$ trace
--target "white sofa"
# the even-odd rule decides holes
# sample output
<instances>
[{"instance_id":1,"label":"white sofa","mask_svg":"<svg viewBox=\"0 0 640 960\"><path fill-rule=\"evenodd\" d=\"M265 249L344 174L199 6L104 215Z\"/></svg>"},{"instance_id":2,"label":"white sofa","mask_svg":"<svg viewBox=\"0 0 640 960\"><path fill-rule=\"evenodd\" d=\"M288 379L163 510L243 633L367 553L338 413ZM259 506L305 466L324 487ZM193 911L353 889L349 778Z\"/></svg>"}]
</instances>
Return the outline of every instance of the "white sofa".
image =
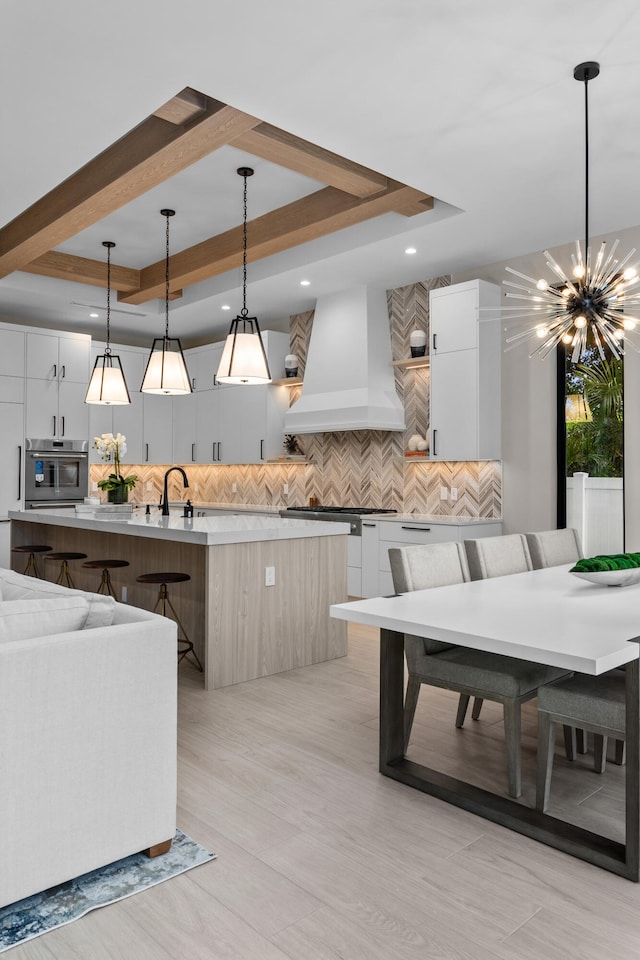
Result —
<instances>
[{"instance_id":1,"label":"white sofa","mask_svg":"<svg viewBox=\"0 0 640 960\"><path fill-rule=\"evenodd\" d=\"M176 626L173 621L114 601L0 569L0 823L2 827L2 855L0 859L0 907L174 837L176 822ZM44 620L49 624L46 635L13 640L12 636L30 632L24 623ZM72 629L56 633L56 623L72 618ZM106 621L112 624L82 628L83 624Z\"/></svg>"}]
</instances>

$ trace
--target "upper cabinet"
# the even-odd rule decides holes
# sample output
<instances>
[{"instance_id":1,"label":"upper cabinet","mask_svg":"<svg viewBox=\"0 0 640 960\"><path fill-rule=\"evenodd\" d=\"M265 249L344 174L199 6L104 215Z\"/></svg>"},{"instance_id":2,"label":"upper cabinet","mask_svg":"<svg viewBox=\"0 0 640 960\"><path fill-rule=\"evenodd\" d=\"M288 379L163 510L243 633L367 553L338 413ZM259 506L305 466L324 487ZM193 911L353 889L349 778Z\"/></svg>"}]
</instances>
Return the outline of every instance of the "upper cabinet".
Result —
<instances>
[{"instance_id":1,"label":"upper cabinet","mask_svg":"<svg viewBox=\"0 0 640 960\"><path fill-rule=\"evenodd\" d=\"M48 334L27 333L27 377L44 380L69 381L88 385L91 344L90 338L85 336L59 336Z\"/></svg>"},{"instance_id":2,"label":"upper cabinet","mask_svg":"<svg viewBox=\"0 0 640 960\"><path fill-rule=\"evenodd\" d=\"M500 302L500 287L484 281L476 280L430 290L430 435L430 458L440 460L466 460L499 459L501 455L501 348L498 309Z\"/></svg>"},{"instance_id":3,"label":"upper cabinet","mask_svg":"<svg viewBox=\"0 0 640 960\"><path fill-rule=\"evenodd\" d=\"M91 340L85 335L58 335L50 333L44 334L29 332L26 339L26 433L28 437L66 439L84 441L88 438L89 424L88 410L84 401L90 373Z\"/></svg>"}]
</instances>

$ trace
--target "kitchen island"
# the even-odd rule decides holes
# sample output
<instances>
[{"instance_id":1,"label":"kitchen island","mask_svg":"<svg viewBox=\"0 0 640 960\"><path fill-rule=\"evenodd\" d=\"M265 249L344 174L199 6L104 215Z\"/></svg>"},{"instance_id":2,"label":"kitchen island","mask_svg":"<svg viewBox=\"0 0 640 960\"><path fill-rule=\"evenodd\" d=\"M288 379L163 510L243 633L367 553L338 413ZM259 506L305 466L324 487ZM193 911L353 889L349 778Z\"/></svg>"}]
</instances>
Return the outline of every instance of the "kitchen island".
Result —
<instances>
[{"instance_id":1,"label":"kitchen island","mask_svg":"<svg viewBox=\"0 0 640 960\"><path fill-rule=\"evenodd\" d=\"M212 689L342 656L347 652L346 624L329 618L329 606L347 600L347 525L287 519L271 516L227 516L184 518L180 515L120 515L98 508L92 512L59 509L11 511L11 547L32 543L47 544L55 551L77 551L87 554L88 560L115 559L127 561L128 566L111 571L115 596L141 608L154 609L158 586L137 583L135 578L144 573L176 571L189 574L191 580L169 587L171 599L204 666L205 689ZM77 589L96 591L100 571L84 569L81 561L71 564L71 573ZM59 566L39 556L48 579L55 580ZM19 573L24 569L24 555L12 554L12 564ZM266 587L268 571L275 583Z\"/></svg>"}]
</instances>

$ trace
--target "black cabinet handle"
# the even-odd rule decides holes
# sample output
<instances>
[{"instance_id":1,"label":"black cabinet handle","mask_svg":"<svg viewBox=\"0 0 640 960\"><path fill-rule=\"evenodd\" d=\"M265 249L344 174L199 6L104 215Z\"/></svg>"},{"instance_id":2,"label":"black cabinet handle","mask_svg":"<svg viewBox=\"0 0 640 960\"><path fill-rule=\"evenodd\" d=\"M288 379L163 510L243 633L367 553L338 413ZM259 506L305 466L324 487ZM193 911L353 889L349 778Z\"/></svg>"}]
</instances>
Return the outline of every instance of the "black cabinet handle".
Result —
<instances>
[{"instance_id":1,"label":"black cabinet handle","mask_svg":"<svg viewBox=\"0 0 640 960\"><path fill-rule=\"evenodd\" d=\"M377 525L378 524L374 523L363 522L362 525L363 526L375 528Z\"/></svg>"},{"instance_id":2,"label":"black cabinet handle","mask_svg":"<svg viewBox=\"0 0 640 960\"><path fill-rule=\"evenodd\" d=\"M196 388L196 379L194 376L192 379L192 389L195 390Z\"/></svg>"},{"instance_id":3,"label":"black cabinet handle","mask_svg":"<svg viewBox=\"0 0 640 960\"><path fill-rule=\"evenodd\" d=\"M17 501L21 500L22 473L22 447L18 445L18 488Z\"/></svg>"},{"instance_id":4,"label":"black cabinet handle","mask_svg":"<svg viewBox=\"0 0 640 960\"><path fill-rule=\"evenodd\" d=\"M432 446L433 448L432 452L435 457L437 455L436 446L436 439L437 429L433 428L433 442Z\"/></svg>"},{"instance_id":5,"label":"black cabinet handle","mask_svg":"<svg viewBox=\"0 0 640 960\"><path fill-rule=\"evenodd\" d=\"M218 462L221 462L221 442L217 442L217 451L218 457L217 455Z\"/></svg>"},{"instance_id":6,"label":"black cabinet handle","mask_svg":"<svg viewBox=\"0 0 640 960\"><path fill-rule=\"evenodd\" d=\"M427 532L431 532L431 528L422 527L416 526L408 526L402 525L401 528L403 530L414 531Z\"/></svg>"},{"instance_id":7,"label":"black cabinet handle","mask_svg":"<svg viewBox=\"0 0 640 960\"><path fill-rule=\"evenodd\" d=\"M195 463L195 450L196 444L192 442L191 447L191 461Z\"/></svg>"},{"instance_id":8,"label":"black cabinet handle","mask_svg":"<svg viewBox=\"0 0 640 960\"><path fill-rule=\"evenodd\" d=\"M57 416L53 415L53 435L55 438L56 434L56 417Z\"/></svg>"},{"instance_id":9,"label":"black cabinet handle","mask_svg":"<svg viewBox=\"0 0 640 960\"><path fill-rule=\"evenodd\" d=\"M62 365L61 369L60 378L63 379L65 378L66 365Z\"/></svg>"},{"instance_id":10,"label":"black cabinet handle","mask_svg":"<svg viewBox=\"0 0 640 960\"><path fill-rule=\"evenodd\" d=\"M56 379L57 375L57 364L53 364L53 379Z\"/></svg>"},{"instance_id":11,"label":"black cabinet handle","mask_svg":"<svg viewBox=\"0 0 640 960\"><path fill-rule=\"evenodd\" d=\"M61 418L61 436L64 437L65 433L65 418L63 415Z\"/></svg>"},{"instance_id":12,"label":"black cabinet handle","mask_svg":"<svg viewBox=\"0 0 640 960\"><path fill-rule=\"evenodd\" d=\"M436 351L437 349L436 343L437 339L437 334L434 333L433 336L433 351Z\"/></svg>"},{"instance_id":13,"label":"black cabinet handle","mask_svg":"<svg viewBox=\"0 0 640 960\"><path fill-rule=\"evenodd\" d=\"M149 462L149 444L145 442L145 462Z\"/></svg>"},{"instance_id":14,"label":"black cabinet handle","mask_svg":"<svg viewBox=\"0 0 640 960\"><path fill-rule=\"evenodd\" d=\"M216 462L216 446L215 442L212 442L212 462Z\"/></svg>"},{"instance_id":15,"label":"black cabinet handle","mask_svg":"<svg viewBox=\"0 0 640 960\"><path fill-rule=\"evenodd\" d=\"M264 461L264 441L265 440L261 439L260 444L260 459Z\"/></svg>"}]
</instances>

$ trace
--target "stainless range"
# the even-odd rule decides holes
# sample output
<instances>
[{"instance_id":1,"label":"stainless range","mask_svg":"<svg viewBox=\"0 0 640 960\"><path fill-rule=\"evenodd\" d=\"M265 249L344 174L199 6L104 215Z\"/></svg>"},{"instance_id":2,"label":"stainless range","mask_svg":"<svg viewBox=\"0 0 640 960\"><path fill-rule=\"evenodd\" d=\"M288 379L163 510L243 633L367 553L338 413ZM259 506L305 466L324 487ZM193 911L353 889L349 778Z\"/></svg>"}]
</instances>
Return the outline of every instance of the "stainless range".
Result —
<instances>
[{"instance_id":1,"label":"stainless range","mask_svg":"<svg viewBox=\"0 0 640 960\"><path fill-rule=\"evenodd\" d=\"M302 506L298 507L289 507L279 511L281 517L295 518L349 523L351 527L351 536L362 536L362 517L367 515L388 514L394 514L398 511L391 509L350 507L321 506Z\"/></svg>"}]
</instances>

